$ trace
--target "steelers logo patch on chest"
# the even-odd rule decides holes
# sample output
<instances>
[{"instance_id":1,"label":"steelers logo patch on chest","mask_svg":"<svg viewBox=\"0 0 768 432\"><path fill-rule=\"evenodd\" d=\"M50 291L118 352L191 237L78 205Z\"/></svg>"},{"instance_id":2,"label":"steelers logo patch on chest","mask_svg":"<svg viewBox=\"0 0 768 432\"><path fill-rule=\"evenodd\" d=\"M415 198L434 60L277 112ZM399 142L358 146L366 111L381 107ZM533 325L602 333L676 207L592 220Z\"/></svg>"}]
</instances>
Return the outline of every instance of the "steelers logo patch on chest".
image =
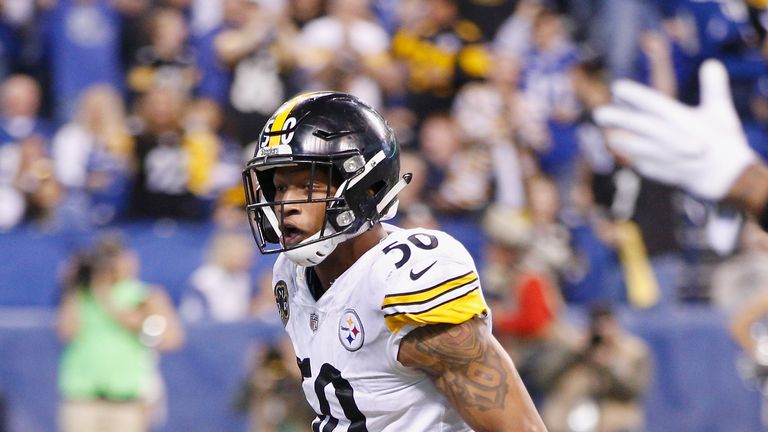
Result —
<instances>
[{"instance_id":1,"label":"steelers logo patch on chest","mask_svg":"<svg viewBox=\"0 0 768 432\"><path fill-rule=\"evenodd\" d=\"M279 314L284 326L286 325L290 315L289 298L287 286L284 281L280 280L275 286L274 291L277 307Z\"/></svg>"},{"instance_id":2,"label":"steelers logo patch on chest","mask_svg":"<svg viewBox=\"0 0 768 432\"><path fill-rule=\"evenodd\" d=\"M361 348L364 342L364 329L359 317L354 309L346 309L341 316L339 323L339 339L342 345L349 351L356 351Z\"/></svg>"}]
</instances>

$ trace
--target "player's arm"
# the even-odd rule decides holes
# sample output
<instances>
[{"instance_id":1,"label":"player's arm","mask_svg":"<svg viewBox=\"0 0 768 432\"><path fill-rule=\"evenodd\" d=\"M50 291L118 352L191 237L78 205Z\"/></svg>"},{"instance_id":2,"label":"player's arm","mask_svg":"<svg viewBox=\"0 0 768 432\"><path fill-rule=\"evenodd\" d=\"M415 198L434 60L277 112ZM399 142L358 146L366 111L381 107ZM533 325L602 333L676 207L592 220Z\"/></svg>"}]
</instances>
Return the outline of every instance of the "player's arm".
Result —
<instances>
[{"instance_id":1,"label":"player's arm","mask_svg":"<svg viewBox=\"0 0 768 432\"><path fill-rule=\"evenodd\" d=\"M768 166L762 163L757 162L748 166L740 175L727 192L726 200L733 203L738 207L744 210L760 220L760 222L764 229L768 229L768 209Z\"/></svg>"},{"instance_id":2,"label":"player's arm","mask_svg":"<svg viewBox=\"0 0 768 432\"><path fill-rule=\"evenodd\" d=\"M476 431L542 431L546 429L510 358L493 336L485 323L480 318L473 318L461 324L434 324L421 327L412 331L404 337L400 345L398 359L403 365L423 370L433 379L437 387L448 399L464 420Z\"/></svg>"}]
</instances>

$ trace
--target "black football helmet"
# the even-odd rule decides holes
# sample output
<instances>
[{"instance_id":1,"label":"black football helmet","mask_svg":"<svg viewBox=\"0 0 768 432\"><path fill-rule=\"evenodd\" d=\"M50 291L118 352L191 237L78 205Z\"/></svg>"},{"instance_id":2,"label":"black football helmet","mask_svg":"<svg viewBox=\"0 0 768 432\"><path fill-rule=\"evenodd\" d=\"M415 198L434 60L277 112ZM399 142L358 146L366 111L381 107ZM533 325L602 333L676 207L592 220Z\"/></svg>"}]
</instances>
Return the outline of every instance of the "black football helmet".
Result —
<instances>
[{"instance_id":1,"label":"black football helmet","mask_svg":"<svg viewBox=\"0 0 768 432\"><path fill-rule=\"evenodd\" d=\"M254 157L248 161L243 174L248 220L261 253L285 252L289 259L302 266L313 266L319 264L342 242L366 231L377 222L393 217L397 209L397 195L410 180L410 174L399 177L399 150L393 132L378 112L354 96L338 92L314 92L300 95L286 102L274 113L261 132ZM274 168L303 165L309 169L312 185L316 174L324 169L329 184L325 198L314 198L310 190L305 200L275 202ZM314 203L325 202L325 215L321 230L296 245L286 246L281 233L283 208L287 204ZM331 185L336 186L336 192L332 194Z\"/></svg>"}]
</instances>

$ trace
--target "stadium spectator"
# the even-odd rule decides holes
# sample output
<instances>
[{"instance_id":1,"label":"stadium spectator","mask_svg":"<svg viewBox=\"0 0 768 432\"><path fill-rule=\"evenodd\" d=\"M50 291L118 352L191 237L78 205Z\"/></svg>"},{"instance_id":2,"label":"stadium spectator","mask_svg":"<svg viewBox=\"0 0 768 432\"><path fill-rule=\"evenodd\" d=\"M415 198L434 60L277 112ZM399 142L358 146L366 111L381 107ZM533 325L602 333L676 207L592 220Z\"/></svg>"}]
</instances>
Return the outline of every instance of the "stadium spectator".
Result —
<instances>
[{"instance_id":1,"label":"stadium spectator","mask_svg":"<svg viewBox=\"0 0 768 432\"><path fill-rule=\"evenodd\" d=\"M36 134L46 140L52 135L52 125L40 115L41 91L39 84L30 76L18 74L9 77L3 81L0 90L0 146L17 142Z\"/></svg>"},{"instance_id":2,"label":"stadium spectator","mask_svg":"<svg viewBox=\"0 0 768 432\"><path fill-rule=\"evenodd\" d=\"M613 175L607 193L596 197L598 204L610 210L610 215L615 224L615 237L630 301L638 307L660 306L665 307L678 304L681 299L681 286L685 270L677 234L680 224L675 207L675 190L666 185L642 178L628 168L619 168ZM647 302L639 299L647 297Z\"/></svg>"},{"instance_id":3,"label":"stadium spectator","mask_svg":"<svg viewBox=\"0 0 768 432\"><path fill-rule=\"evenodd\" d=\"M239 185L241 177L240 166L242 162L241 148L229 138L220 133L223 124L222 111L218 104L209 99L196 99L189 102L186 106L183 119L183 126L184 132L183 141L189 157L189 188L195 195L209 199L214 199L222 192Z\"/></svg>"},{"instance_id":4,"label":"stadium spectator","mask_svg":"<svg viewBox=\"0 0 768 432\"><path fill-rule=\"evenodd\" d=\"M190 151L184 139L183 118L183 107L186 99L177 89L161 87L152 87L142 98L138 107L138 114L144 126L135 138L135 156L137 163L137 173L131 197L129 211L130 216L136 218L160 218L164 217L188 220L202 220L206 214L203 200L192 192L190 181L191 179Z\"/></svg>"},{"instance_id":5,"label":"stadium spectator","mask_svg":"<svg viewBox=\"0 0 768 432\"><path fill-rule=\"evenodd\" d=\"M675 33L680 39L679 45L683 48L676 57L676 63L680 88L685 90L681 95L681 100L687 103L695 103L698 85L696 71L705 59L712 58L719 59L725 66L731 76L730 85L737 112L745 116L748 112L748 105L755 80L765 69L765 59L760 53L759 39L750 21L746 2L735 2L731 4L715 2L700 2L693 0L681 0L675 12L675 24L683 30Z\"/></svg>"},{"instance_id":6,"label":"stadium spectator","mask_svg":"<svg viewBox=\"0 0 768 432\"><path fill-rule=\"evenodd\" d=\"M598 302L616 304L627 303L627 294L616 249L617 244L616 225L601 206L596 205L593 187L595 175L582 169L577 181L572 190L573 210L564 221L570 234L574 257L563 273L562 284L562 292L566 302L572 305L586 305Z\"/></svg>"},{"instance_id":7,"label":"stadium spectator","mask_svg":"<svg viewBox=\"0 0 768 432\"><path fill-rule=\"evenodd\" d=\"M476 209L484 204L488 198L488 184L483 177L471 179L471 184L460 186L457 178L464 175L463 168L471 168L471 173L477 173L477 166L472 166L473 162L482 166L482 158L487 155L466 148L458 127L454 118L444 113L435 113L427 117L422 124L418 136L418 147L427 164L425 191L425 196L430 206L435 210L442 213L458 213L462 211Z\"/></svg>"},{"instance_id":8,"label":"stadium spectator","mask_svg":"<svg viewBox=\"0 0 768 432\"><path fill-rule=\"evenodd\" d=\"M0 230L6 230L14 227L23 220L28 210L28 200L40 184L39 179L50 177L50 163L46 142L51 132L47 121L39 116L38 112L40 104L40 87L31 77L24 75L14 75L3 81L0 91L0 199ZM29 171L33 166L40 169L33 171Z\"/></svg>"},{"instance_id":9,"label":"stadium spectator","mask_svg":"<svg viewBox=\"0 0 768 432\"><path fill-rule=\"evenodd\" d=\"M213 208L212 212L211 221L217 228L225 230L235 230L242 229L245 220L242 208L245 203L245 197L240 189L234 187L220 194L213 204Z\"/></svg>"},{"instance_id":10,"label":"stadium spectator","mask_svg":"<svg viewBox=\"0 0 768 432\"><path fill-rule=\"evenodd\" d=\"M526 181L527 196L527 210L531 225L533 240L530 246L529 257L532 266L542 272L548 273L553 280L558 280L564 270L569 264L572 258L572 251L570 247L570 238L566 227L560 222L559 213L561 206L561 198L558 190L553 180L545 176L533 176Z\"/></svg>"},{"instance_id":11,"label":"stadium spectator","mask_svg":"<svg viewBox=\"0 0 768 432\"><path fill-rule=\"evenodd\" d=\"M229 108L234 135L242 146L246 146L255 141L263 125L268 119L270 114L283 100L288 90L283 73L293 65L292 40L295 31L286 19L283 8L264 1L238 0L227 0L223 2L224 12L222 28L213 40L215 53L219 61L232 72L232 83L229 92Z\"/></svg>"},{"instance_id":12,"label":"stadium spectator","mask_svg":"<svg viewBox=\"0 0 768 432\"><path fill-rule=\"evenodd\" d=\"M19 144L19 159L18 170L14 185L19 192L23 194L25 202L24 207L25 212L24 217L25 221L34 223L44 231L52 230L63 227L65 217L61 214L59 205L63 198L63 192L61 187L54 175L54 167L49 155L46 143L37 134L22 140ZM75 219L74 225L81 223Z\"/></svg>"},{"instance_id":13,"label":"stadium spectator","mask_svg":"<svg viewBox=\"0 0 768 432\"><path fill-rule=\"evenodd\" d=\"M652 364L649 348L644 341L624 329L612 308L597 304L589 310L589 331L580 348L560 372L542 407L542 414L549 430L553 432L564 432L576 430L592 430L600 432L639 431L644 430L645 421L644 408L644 398L650 381Z\"/></svg>"},{"instance_id":14,"label":"stadium spectator","mask_svg":"<svg viewBox=\"0 0 768 432\"><path fill-rule=\"evenodd\" d=\"M461 19L456 0L430 0L421 5L413 5L405 19L392 38L391 50L394 57L403 64L407 71L407 86L405 100L405 106L417 117L416 127L432 113L449 111L456 93L461 86L468 81L485 77L491 64L481 30L470 22Z\"/></svg>"},{"instance_id":15,"label":"stadium spectator","mask_svg":"<svg viewBox=\"0 0 768 432\"><path fill-rule=\"evenodd\" d=\"M151 422L151 413L162 394L162 379L159 374L155 350L162 351L177 349L183 344L184 333L170 300L161 288L150 286L138 279L138 257L113 237L103 237L91 252L74 256L65 277L57 324L58 335L66 345L60 361L59 388L62 399L59 415L59 429L65 432L112 431L149 431Z\"/></svg>"},{"instance_id":16,"label":"stadium spectator","mask_svg":"<svg viewBox=\"0 0 768 432\"><path fill-rule=\"evenodd\" d=\"M570 231L576 259L565 275L563 294L568 302L587 304L597 300L613 303L625 302L627 297L616 252L617 240L616 227L607 208L596 202L613 189L613 175L618 163L607 147L601 131L588 114L590 110L610 99L610 90L606 83L606 71L599 58L591 58L582 61L571 69L570 75L575 94L587 111L579 120L577 131L580 159L578 163L575 181L571 188L571 209L563 214L563 221Z\"/></svg>"},{"instance_id":17,"label":"stadium spectator","mask_svg":"<svg viewBox=\"0 0 768 432\"><path fill-rule=\"evenodd\" d=\"M221 233L214 236L208 248L206 262L192 273L189 280L189 290L184 294L180 310L183 318L188 321L211 320L221 322L241 321L252 317L255 297L255 282L250 274L254 253L249 237L234 233Z\"/></svg>"},{"instance_id":18,"label":"stadium spectator","mask_svg":"<svg viewBox=\"0 0 768 432\"><path fill-rule=\"evenodd\" d=\"M622 159L607 151L603 136L592 129L592 119L587 117L580 127L580 145L592 174L592 186L595 201L614 223L602 234L608 234L604 239L614 242L619 253L629 299L635 305L641 307L676 305L681 298L681 285L686 268L680 252L681 247L677 234L681 221L674 205L677 193L674 188L639 176L633 171L624 166ZM574 67L570 76L579 99L586 108L592 110L610 101L610 93L607 81L607 72L599 58L592 58L584 61ZM667 49L659 35L646 33L645 45L650 57L655 58L650 64L654 67L652 75L653 83L661 92L674 93L674 80Z\"/></svg>"},{"instance_id":19,"label":"stadium spectator","mask_svg":"<svg viewBox=\"0 0 768 432\"><path fill-rule=\"evenodd\" d=\"M180 11L172 8L160 8L152 11L148 21L149 45L141 47L137 52L127 73L127 84L135 95L140 95L145 93L153 87L158 86L172 88L187 97L191 96L200 79L200 74L196 62L196 56L188 42L189 30L184 17Z\"/></svg>"},{"instance_id":20,"label":"stadium spectator","mask_svg":"<svg viewBox=\"0 0 768 432\"><path fill-rule=\"evenodd\" d=\"M52 141L52 155L56 177L65 189L65 199L73 209L76 218L86 225L104 225L124 214L127 203L133 164L134 139L129 130L121 96L115 89L105 85L96 85L85 91L81 99L79 108L73 120L59 128Z\"/></svg>"},{"instance_id":21,"label":"stadium spectator","mask_svg":"<svg viewBox=\"0 0 768 432\"><path fill-rule=\"evenodd\" d=\"M569 207L569 187L575 179L575 167L578 156L578 145L576 141L576 123L581 111L568 75L570 69L578 60L579 53L565 27L564 17L549 9L540 9L534 17L531 26L531 46L522 56L522 73L521 86L527 102L527 109L533 112L528 115L547 124L547 135L545 139L533 143L529 142L538 159L538 164L545 173L554 179L563 198L564 207Z\"/></svg>"},{"instance_id":22,"label":"stadium spectator","mask_svg":"<svg viewBox=\"0 0 768 432\"><path fill-rule=\"evenodd\" d=\"M588 39L597 51L605 55L607 74L610 79L623 78L638 78L638 72L637 64L639 53L639 46L642 32L649 30L658 30L661 25L662 12L661 7L666 3L671 7L681 2L671 2L636 0L618 0L607 2L599 2L595 12L592 30ZM673 11L667 11L670 15Z\"/></svg>"},{"instance_id":23,"label":"stadium spectator","mask_svg":"<svg viewBox=\"0 0 768 432\"><path fill-rule=\"evenodd\" d=\"M306 76L306 82L302 83L302 87L309 90L332 89L349 92L365 99L376 108L383 106L385 90L391 90L399 78L393 69L389 52L389 37L385 30L373 19L369 0L329 0L327 10L328 14L310 21L303 27L296 40L295 54L300 72Z\"/></svg>"},{"instance_id":24,"label":"stadium spectator","mask_svg":"<svg viewBox=\"0 0 768 432\"><path fill-rule=\"evenodd\" d=\"M523 179L531 174L529 156L519 143L530 140L534 136L544 136L546 132L546 125L529 116L526 101L519 89L520 71L520 62L517 56L496 53L493 57L493 66L486 81L471 82L464 85L459 91L454 101L451 114L459 128L462 138L478 157L474 158L479 162L465 169L465 175L458 179L474 186L474 192L483 200L489 199L505 207L520 208L525 204L525 196Z\"/></svg>"},{"instance_id":25,"label":"stadium spectator","mask_svg":"<svg viewBox=\"0 0 768 432\"><path fill-rule=\"evenodd\" d=\"M674 46L666 33L649 30L641 33L639 42L641 52L645 65L644 72L648 74L647 83L659 91L672 97L676 97L678 93L678 79L676 74L675 65Z\"/></svg>"},{"instance_id":26,"label":"stadium spectator","mask_svg":"<svg viewBox=\"0 0 768 432\"><path fill-rule=\"evenodd\" d=\"M531 48L532 42L531 34L534 18L539 14L543 7L542 3L535 0L520 0L516 6L514 13L510 14L500 26L495 35L493 41L493 48L495 53L503 53L510 56L521 56Z\"/></svg>"}]
</instances>

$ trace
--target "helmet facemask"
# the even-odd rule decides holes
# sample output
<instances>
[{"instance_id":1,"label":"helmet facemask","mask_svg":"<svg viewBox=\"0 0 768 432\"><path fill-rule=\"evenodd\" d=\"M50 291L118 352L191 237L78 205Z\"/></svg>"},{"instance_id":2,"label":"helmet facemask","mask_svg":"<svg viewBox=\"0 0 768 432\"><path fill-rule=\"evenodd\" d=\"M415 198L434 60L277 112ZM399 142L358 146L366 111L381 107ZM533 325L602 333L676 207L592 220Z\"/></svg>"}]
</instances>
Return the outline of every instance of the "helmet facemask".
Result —
<instances>
[{"instance_id":1,"label":"helmet facemask","mask_svg":"<svg viewBox=\"0 0 768 432\"><path fill-rule=\"evenodd\" d=\"M247 203L246 209L250 225L260 251L264 254L289 251L328 240L348 232L351 228L353 219L352 215L340 216L350 212L343 197L346 186L341 185L340 176L331 161L306 160L287 163L267 164L250 167L244 173L244 181ZM325 193L309 188L304 198L278 201L275 200L276 193L272 180L276 168L288 166L307 166L309 173L309 183L314 185L322 170L327 181ZM325 206L320 230L296 244L287 245L285 240L289 233L283 231L285 224L283 219L286 214L286 206L304 206L321 204ZM322 251L318 251L317 259L324 258Z\"/></svg>"},{"instance_id":2,"label":"helmet facemask","mask_svg":"<svg viewBox=\"0 0 768 432\"><path fill-rule=\"evenodd\" d=\"M322 160L317 157L298 160L275 159L261 163L250 164L243 174L247 204L246 209L250 225L260 251L264 254L284 252L298 264L306 266L317 265L331 253L338 244L367 230L377 221L390 218L396 212L396 195L411 177L407 176L398 187L388 191L366 191L354 194L349 192L365 186L365 178L376 167L383 153L365 163L359 154L349 152ZM324 196L316 198L317 191L309 190L303 199L275 201L275 191L272 181L275 169L289 166L307 166L309 170L309 182L313 185L321 170L328 180ZM321 203L325 205L321 229L297 244L287 245L285 241L286 233L282 232L286 205L308 205ZM369 214L357 214L350 208L348 200L349 195L368 197L370 210ZM341 174L341 170L354 172L352 176ZM366 208L364 204L358 203L360 208Z\"/></svg>"}]
</instances>

